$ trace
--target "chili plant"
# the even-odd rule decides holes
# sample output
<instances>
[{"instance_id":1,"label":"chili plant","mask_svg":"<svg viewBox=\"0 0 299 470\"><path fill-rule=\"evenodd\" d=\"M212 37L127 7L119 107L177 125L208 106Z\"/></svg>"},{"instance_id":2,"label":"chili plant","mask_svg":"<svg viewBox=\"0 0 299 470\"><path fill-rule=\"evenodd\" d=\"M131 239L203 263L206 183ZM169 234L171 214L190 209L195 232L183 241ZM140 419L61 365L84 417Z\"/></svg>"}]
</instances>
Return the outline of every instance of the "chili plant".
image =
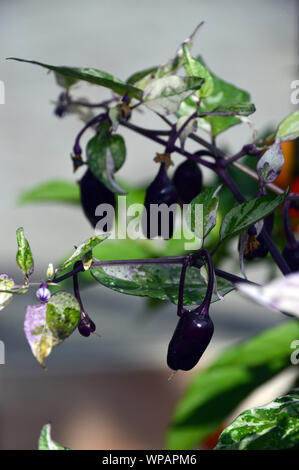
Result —
<instances>
[{"instance_id":1,"label":"chili plant","mask_svg":"<svg viewBox=\"0 0 299 470\"><path fill-rule=\"evenodd\" d=\"M57 266L49 265L44 279L32 281L34 264L30 246L22 228L17 229L17 263L24 275L24 283L18 286L7 273L0 276L0 297L2 310L16 294L25 295L31 287L36 289L37 304L27 306L24 324L25 334L35 357L43 367L54 346L64 341L77 327L82 336L88 337L96 331L95 320L85 311L80 288L83 273L91 273L88 282L95 281L120 293L168 301L177 305L178 324L169 343L167 361L169 369L187 371L194 368L208 347L213 347L213 322L210 316L211 303L220 301L229 292L237 290L285 316L287 321L279 326L228 350L206 369L195 375L174 414L167 437L167 447L173 449L194 448L221 427L226 418L250 392L291 365L295 366L298 362L293 346L299 338L299 249L290 218L290 210L298 211L299 195L274 184L285 162L281 143L299 138L299 110L286 117L272 134L259 138L250 116L256 111L248 93L214 75L201 57L192 54L191 47L195 32L180 44L174 57L164 64L134 73L124 81L96 68L56 66L25 59L12 59L37 65L53 72L61 91L55 104L55 115L61 118L75 113L84 124L74 139L71 158L74 172L83 166L84 174L77 185L61 181L51 182L29 191L21 197L23 202L46 201L78 202L96 233L76 248L72 255ZM216 448L299 448L298 389L264 409L246 411L222 433ZM126 161L126 144L121 132L123 127L158 145L154 160L157 165L156 176L147 188L132 187L115 176ZM135 259L108 259L111 234L117 225L113 217L108 217L109 208L121 215L123 197L127 202L144 202L139 236L133 240L127 234L112 244L111 257L115 243L143 253ZM237 153L230 154L217 144L217 137L231 127L243 124L249 125L250 139ZM247 266L262 258L281 272L266 285L260 286L246 277ZM173 205L186 209L187 233L175 228L175 212L160 216L154 225L150 206L162 204L169 210ZM76 96L76 90L81 81L105 88L113 94L104 101L94 102ZM237 237L241 275L219 269L220 260L232 254L228 250L226 241ZM139 126L140 110L156 113L161 120L161 129L150 129ZM44 428L41 439L43 448L51 441L49 427ZM169 169L174 165L177 154L185 158L184 162L178 165L172 178ZM66 280L73 280L73 293L58 288ZM204 168L214 173L213 185L206 185ZM82 142L87 129L95 134L83 149ZM190 141L199 145L196 151L188 150ZM140 238L151 238L149 244L140 244ZM199 225L197 218L198 207L201 216Z\"/></svg>"}]
</instances>

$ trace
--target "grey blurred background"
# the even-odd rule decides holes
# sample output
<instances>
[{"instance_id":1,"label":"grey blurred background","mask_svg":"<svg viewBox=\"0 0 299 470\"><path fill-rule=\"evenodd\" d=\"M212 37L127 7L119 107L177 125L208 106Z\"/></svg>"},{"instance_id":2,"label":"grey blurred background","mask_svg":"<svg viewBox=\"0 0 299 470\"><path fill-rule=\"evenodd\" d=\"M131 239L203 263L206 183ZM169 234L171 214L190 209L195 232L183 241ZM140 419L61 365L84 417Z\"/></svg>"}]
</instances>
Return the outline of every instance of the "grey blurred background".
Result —
<instances>
[{"instance_id":1,"label":"grey blurred background","mask_svg":"<svg viewBox=\"0 0 299 470\"><path fill-rule=\"evenodd\" d=\"M17 206L16 201L22 192L39 183L58 178L76 181L80 175L72 175L70 155L74 137L82 124L73 117L60 120L54 117L51 100L55 100L59 92L52 75L47 75L44 69L25 64L5 61L5 57L14 56L56 64L97 67L124 79L137 70L164 62L171 57L178 45L202 19L205 23L194 43L194 51L202 54L213 72L250 92L258 110L253 117L256 126L275 125L287 114L294 110L290 102L290 82L298 77L296 66L298 53L298 9L296 0L227 0L152 1L122 0L98 1L54 0L50 2L2 0L0 6L0 80L5 82L6 104L0 106L0 139L1 167L0 180L1 218L0 271L10 273L17 280L21 279L15 268L15 229L24 226L36 259L36 279L43 277L48 262L60 260L72 247L91 235L91 228L78 208L59 205L39 205ZM146 313L144 300L115 293L99 285L83 291L85 305L96 321L101 338L84 339L76 333L54 352L47 362L49 371L43 372L32 356L23 333L24 308L26 301L34 302L34 296L14 299L8 307L0 313L0 340L4 341L6 349L6 365L0 365L0 449L35 448L41 426L51 420L55 439L73 448L161 448L166 427L174 405L190 375L179 375L170 383L166 382L169 372L165 364L167 345L176 322L175 307L167 306L151 315ZM207 364L223 348L283 320L281 316L254 305L234 294L229 294L224 301L213 306L212 313L215 324L215 337L200 366ZM155 170L152 158L158 147L121 128L127 144L128 159L119 176L128 181L137 182L153 177ZM236 151L249 137L249 129L244 125L229 130L219 142ZM99 100L109 96L109 92L93 86L82 86L77 94ZM155 116L150 113L140 117L145 126L160 126ZM248 271L258 281L265 275L261 264ZM276 394L272 386L263 392L263 400Z\"/></svg>"}]
</instances>

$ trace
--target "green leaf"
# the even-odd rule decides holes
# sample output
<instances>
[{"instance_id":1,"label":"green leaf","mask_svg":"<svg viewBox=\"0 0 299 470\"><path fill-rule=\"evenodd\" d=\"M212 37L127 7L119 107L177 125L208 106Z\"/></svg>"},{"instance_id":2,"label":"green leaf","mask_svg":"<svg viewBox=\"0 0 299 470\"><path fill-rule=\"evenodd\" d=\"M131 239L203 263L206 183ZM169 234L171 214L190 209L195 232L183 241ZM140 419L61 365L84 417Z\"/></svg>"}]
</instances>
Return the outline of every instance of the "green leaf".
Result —
<instances>
[{"instance_id":1,"label":"green leaf","mask_svg":"<svg viewBox=\"0 0 299 470\"><path fill-rule=\"evenodd\" d=\"M91 237L85 241L75 249L74 253L66 260L65 260L59 268L59 270L63 270L66 269L72 265L77 261L82 260L84 256L94 248L108 238L108 234L103 234L103 235Z\"/></svg>"},{"instance_id":2,"label":"green leaf","mask_svg":"<svg viewBox=\"0 0 299 470\"><path fill-rule=\"evenodd\" d=\"M244 103L248 106L253 106L249 103L250 99L250 95L245 91L219 78L208 69L212 77L214 86L212 94L209 96L201 99L198 112L210 112L215 110L220 107L226 106L230 107ZM198 120L198 125L206 131L210 132L215 136L216 136L230 127L237 124L241 123L240 119L239 119L234 116L207 116ZM182 103L178 112L179 116L188 115L194 113L198 104L198 98L193 95L186 98L183 103ZM201 58L197 58L197 61L205 65Z\"/></svg>"},{"instance_id":3,"label":"green leaf","mask_svg":"<svg viewBox=\"0 0 299 470\"><path fill-rule=\"evenodd\" d=\"M190 204L191 210L191 222L190 227L193 232L199 237L206 237L216 224L216 219L219 200L218 194L222 186L223 185L216 185L202 192L192 200ZM200 227L196 227L195 223L196 219L195 214L196 206L202 204L203 208L203 213L202 224Z\"/></svg>"},{"instance_id":4,"label":"green leaf","mask_svg":"<svg viewBox=\"0 0 299 470\"><path fill-rule=\"evenodd\" d=\"M47 304L46 315L46 323L58 342L65 340L69 336L71 335L76 328L80 319L81 310L78 302L74 296L65 291L59 291L51 296Z\"/></svg>"},{"instance_id":5,"label":"green leaf","mask_svg":"<svg viewBox=\"0 0 299 470\"><path fill-rule=\"evenodd\" d=\"M178 294L181 269L181 265L157 264L151 264L135 265L121 265L93 267L90 271L95 280L113 290L123 293L138 296L146 296L162 300L167 300L174 303L178 303ZM204 299L207 287L198 268L191 268L187 270L185 283L184 300L184 305L199 305ZM233 284L218 277L218 291L222 296L233 290ZM219 300L218 296L214 296L213 301Z\"/></svg>"},{"instance_id":6,"label":"green leaf","mask_svg":"<svg viewBox=\"0 0 299 470\"><path fill-rule=\"evenodd\" d=\"M147 76L152 74L157 71L158 67L159 66L155 66L139 71L133 74L127 79L127 83L134 85L135 84L140 81Z\"/></svg>"},{"instance_id":7,"label":"green leaf","mask_svg":"<svg viewBox=\"0 0 299 470\"><path fill-rule=\"evenodd\" d=\"M276 134L276 139L278 139L281 141L286 141L295 139L299 137L299 110L298 110L286 117L280 124Z\"/></svg>"},{"instance_id":8,"label":"green leaf","mask_svg":"<svg viewBox=\"0 0 299 470\"><path fill-rule=\"evenodd\" d=\"M17 239L18 251L17 250L16 260L19 267L27 278L29 276L34 272L34 263L32 253L28 242L24 234L24 229L21 227L16 230Z\"/></svg>"},{"instance_id":9,"label":"green leaf","mask_svg":"<svg viewBox=\"0 0 299 470\"><path fill-rule=\"evenodd\" d=\"M80 204L79 186L77 184L66 181L60 180L53 180L37 186L32 189L25 192L20 196L18 202L21 204L40 202L58 202L74 204Z\"/></svg>"},{"instance_id":10,"label":"green leaf","mask_svg":"<svg viewBox=\"0 0 299 470\"><path fill-rule=\"evenodd\" d=\"M88 164L91 171L97 176L99 180L103 182L107 188L116 193L123 194L126 192L114 179L114 175L122 166L126 157L126 149L124 140L121 136L116 134L110 135L109 132L110 125L108 121L101 122L100 131L87 143L86 152Z\"/></svg>"},{"instance_id":11,"label":"green leaf","mask_svg":"<svg viewBox=\"0 0 299 470\"><path fill-rule=\"evenodd\" d=\"M214 87L213 78L207 68L198 60L192 57L190 50L187 44L183 44L182 49L183 47L184 58L185 60L184 65L185 71L187 76L191 77L195 77L202 78L205 80L199 91L197 93L198 96L202 98L207 97L211 95Z\"/></svg>"},{"instance_id":12,"label":"green leaf","mask_svg":"<svg viewBox=\"0 0 299 470\"><path fill-rule=\"evenodd\" d=\"M94 68L82 68L63 66L54 66L36 61L10 57L9 60L14 60L34 64L55 72L68 79L84 81L107 88L122 96L127 95L131 98L142 99L142 91L139 89L127 83L123 82L115 77L107 73Z\"/></svg>"},{"instance_id":13,"label":"green leaf","mask_svg":"<svg viewBox=\"0 0 299 470\"><path fill-rule=\"evenodd\" d=\"M239 233L254 225L255 223L264 218L272 212L279 206L280 206L285 199L289 191L287 191L280 195L267 195L258 197L245 202L233 208L225 215L220 228L220 236L221 240L234 236Z\"/></svg>"},{"instance_id":14,"label":"green leaf","mask_svg":"<svg viewBox=\"0 0 299 470\"><path fill-rule=\"evenodd\" d=\"M168 75L152 81L143 89L143 100L145 105L154 111L163 114L168 114L177 112L182 101L192 92L200 89L204 81L203 79L195 77L182 77L175 75Z\"/></svg>"},{"instance_id":15,"label":"green leaf","mask_svg":"<svg viewBox=\"0 0 299 470\"><path fill-rule=\"evenodd\" d=\"M246 410L242 413L224 430L220 436L217 444L214 450L276 450L287 449L291 450L299 449L299 388L293 390L286 395L278 398L266 405L253 409Z\"/></svg>"},{"instance_id":16,"label":"green leaf","mask_svg":"<svg viewBox=\"0 0 299 470\"><path fill-rule=\"evenodd\" d=\"M252 114L256 111L255 105L252 103L238 103L240 104L231 105L233 104L219 106L212 111L211 112L211 116L215 115L216 116L224 116L222 117L229 116L239 115L242 116L248 116Z\"/></svg>"},{"instance_id":17,"label":"green leaf","mask_svg":"<svg viewBox=\"0 0 299 470\"><path fill-rule=\"evenodd\" d=\"M291 321L283 324L264 332L253 338L223 352L210 367L199 373L193 378L174 413L168 434L166 448L171 449L191 449L197 446L220 426L227 417L251 392L286 368L290 366L290 344L299 337L299 321Z\"/></svg>"},{"instance_id":18,"label":"green leaf","mask_svg":"<svg viewBox=\"0 0 299 470\"><path fill-rule=\"evenodd\" d=\"M49 424L45 424L47 425L44 425L41 431L38 444L38 450L69 450L69 448L63 446L52 440L51 435L51 425Z\"/></svg>"},{"instance_id":19,"label":"green leaf","mask_svg":"<svg viewBox=\"0 0 299 470\"><path fill-rule=\"evenodd\" d=\"M78 79L70 76L64 76L57 72L54 72L57 85L62 87L63 88L68 89L72 86L76 84L78 81Z\"/></svg>"}]
</instances>

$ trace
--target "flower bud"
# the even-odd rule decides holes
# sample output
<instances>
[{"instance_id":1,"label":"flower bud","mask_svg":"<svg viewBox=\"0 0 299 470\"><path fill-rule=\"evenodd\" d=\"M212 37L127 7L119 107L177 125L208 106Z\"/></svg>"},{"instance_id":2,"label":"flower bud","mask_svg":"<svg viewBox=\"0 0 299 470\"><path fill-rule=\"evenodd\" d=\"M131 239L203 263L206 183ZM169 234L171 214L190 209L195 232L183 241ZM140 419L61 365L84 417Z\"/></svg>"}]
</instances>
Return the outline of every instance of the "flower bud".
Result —
<instances>
[{"instance_id":1,"label":"flower bud","mask_svg":"<svg viewBox=\"0 0 299 470\"><path fill-rule=\"evenodd\" d=\"M103 204L108 204L115 208L115 196L103 183L99 181L97 177L88 169L82 178L79 183L80 187L81 203L85 216L94 228L101 218L101 217L95 215L95 212L98 205ZM106 224L106 230L103 231L109 231L111 227L107 227L108 224Z\"/></svg>"},{"instance_id":2,"label":"flower bud","mask_svg":"<svg viewBox=\"0 0 299 470\"><path fill-rule=\"evenodd\" d=\"M168 348L167 363L170 368L174 370L182 370L187 371L191 369L196 365L208 346L212 337L214 329L214 326L212 321L208 314L197 313L196 311L190 311L184 310L179 320Z\"/></svg>"},{"instance_id":3,"label":"flower bud","mask_svg":"<svg viewBox=\"0 0 299 470\"><path fill-rule=\"evenodd\" d=\"M64 117L67 112L68 106L64 104L58 104L54 110L54 114L58 117L60 118Z\"/></svg>"},{"instance_id":4,"label":"flower bud","mask_svg":"<svg viewBox=\"0 0 299 470\"><path fill-rule=\"evenodd\" d=\"M43 303L48 302L51 296L51 294L48 288L46 283L43 283L37 291L36 294L37 299Z\"/></svg>"},{"instance_id":5,"label":"flower bud","mask_svg":"<svg viewBox=\"0 0 299 470\"><path fill-rule=\"evenodd\" d=\"M179 200L181 204L189 204L200 192L202 188L202 175L201 171L199 167L194 161L188 159L178 166L174 174L172 181L176 189Z\"/></svg>"},{"instance_id":6,"label":"flower bud","mask_svg":"<svg viewBox=\"0 0 299 470\"><path fill-rule=\"evenodd\" d=\"M92 320L85 314L80 320L79 324L78 325L78 329L81 335L85 337L87 337L96 330L96 326Z\"/></svg>"},{"instance_id":7,"label":"flower bud","mask_svg":"<svg viewBox=\"0 0 299 470\"><path fill-rule=\"evenodd\" d=\"M145 203L144 203L146 211L143 216L142 222L143 232L147 238L153 238L158 236L167 239L172 237L175 217L175 210L171 210L170 206L177 204L177 194L174 186L168 177L164 163L162 163L156 176L152 183L148 187L146 192ZM163 207L159 210L151 211L151 206L166 204L165 214L163 214ZM167 212L167 219L165 216ZM146 230L145 227L145 221L146 223Z\"/></svg>"},{"instance_id":8,"label":"flower bud","mask_svg":"<svg viewBox=\"0 0 299 470\"><path fill-rule=\"evenodd\" d=\"M283 251L282 254L292 272L294 272L299 271L299 243L296 244L296 245L292 247L286 246Z\"/></svg>"}]
</instances>

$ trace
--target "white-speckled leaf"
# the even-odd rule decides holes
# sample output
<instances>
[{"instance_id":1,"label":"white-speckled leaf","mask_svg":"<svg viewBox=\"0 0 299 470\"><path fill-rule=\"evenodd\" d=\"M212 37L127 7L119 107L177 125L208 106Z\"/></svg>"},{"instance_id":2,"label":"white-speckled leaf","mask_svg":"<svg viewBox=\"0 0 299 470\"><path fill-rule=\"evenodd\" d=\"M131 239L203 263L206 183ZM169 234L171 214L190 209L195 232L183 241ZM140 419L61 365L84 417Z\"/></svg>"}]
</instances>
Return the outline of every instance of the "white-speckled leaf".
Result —
<instances>
[{"instance_id":1,"label":"white-speckled leaf","mask_svg":"<svg viewBox=\"0 0 299 470\"><path fill-rule=\"evenodd\" d=\"M242 413L228 426L224 430L220 436L217 444L214 450L281 450L285 449L292 450L299 449L299 388L293 390L286 395L278 398L266 405L256 408L247 410Z\"/></svg>"},{"instance_id":2,"label":"white-speckled leaf","mask_svg":"<svg viewBox=\"0 0 299 470\"><path fill-rule=\"evenodd\" d=\"M122 293L139 296L146 296L163 300L167 300L176 304L178 301L178 295L181 270L181 265L157 264L145 264L143 265L120 265L96 267L91 268L90 272L95 279L100 283L111 289ZM207 287L198 268L188 268L186 275L184 297L184 305L197 305L201 304L205 296ZM218 291L222 297L234 288L231 283L219 277L218 280ZM220 299L214 294L212 301L214 302Z\"/></svg>"},{"instance_id":3,"label":"white-speckled leaf","mask_svg":"<svg viewBox=\"0 0 299 470\"><path fill-rule=\"evenodd\" d=\"M193 77L182 77L175 75L168 75L151 82L143 89L143 100L146 106L156 112L163 114L168 114L175 113L179 108L182 101L194 91L200 89L200 88L204 80Z\"/></svg>"},{"instance_id":4,"label":"white-speckled leaf","mask_svg":"<svg viewBox=\"0 0 299 470\"><path fill-rule=\"evenodd\" d=\"M62 270L66 269L75 263L75 262L83 259L84 261L84 256L86 255L94 248L106 239L107 239L108 235L109 234L102 234L104 235L96 236L92 237L88 239L76 248L73 254L60 266L59 270Z\"/></svg>"},{"instance_id":5,"label":"white-speckled leaf","mask_svg":"<svg viewBox=\"0 0 299 470\"><path fill-rule=\"evenodd\" d=\"M12 300L13 294L9 292L4 292L6 291L10 291L12 289L15 284L14 285L14 280L6 274L0 274L0 304L0 311ZM3 292L1 292L1 291L5 291Z\"/></svg>"},{"instance_id":6,"label":"white-speckled leaf","mask_svg":"<svg viewBox=\"0 0 299 470\"><path fill-rule=\"evenodd\" d=\"M266 183L271 183L277 178L281 171L282 167L284 163L284 158L280 142L276 140L271 146L263 155L258 161L256 168L257 172L259 176L260 180Z\"/></svg>"}]
</instances>

